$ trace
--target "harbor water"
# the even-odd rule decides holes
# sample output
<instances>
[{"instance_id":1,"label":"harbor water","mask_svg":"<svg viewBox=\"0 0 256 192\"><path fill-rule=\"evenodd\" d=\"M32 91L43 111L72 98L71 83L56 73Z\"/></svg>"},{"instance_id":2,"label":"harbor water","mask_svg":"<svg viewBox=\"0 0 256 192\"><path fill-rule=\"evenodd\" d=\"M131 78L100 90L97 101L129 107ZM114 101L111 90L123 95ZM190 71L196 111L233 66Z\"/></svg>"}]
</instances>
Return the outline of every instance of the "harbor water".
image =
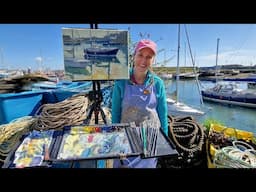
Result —
<instances>
[{"instance_id":1,"label":"harbor water","mask_svg":"<svg viewBox=\"0 0 256 192\"><path fill-rule=\"evenodd\" d=\"M195 80L180 80L178 84L178 101L201 110L205 112L205 114L197 119L199 123L203 123L207 120L211 119L216 121L228 127L231 127L252 132L256 135L256 109L236 106L232 106L224 104L206 101L201 102L201 98L199 89ZM172 97L176 89L176 80L168 80L165 81L167 96ZM215 83L210 81L199 81L200 89L204 89L206 88L213 87ZM247 82L232 82L237 84L239 88L243 89L247 89Z\"/></svg>"}]
</instances>

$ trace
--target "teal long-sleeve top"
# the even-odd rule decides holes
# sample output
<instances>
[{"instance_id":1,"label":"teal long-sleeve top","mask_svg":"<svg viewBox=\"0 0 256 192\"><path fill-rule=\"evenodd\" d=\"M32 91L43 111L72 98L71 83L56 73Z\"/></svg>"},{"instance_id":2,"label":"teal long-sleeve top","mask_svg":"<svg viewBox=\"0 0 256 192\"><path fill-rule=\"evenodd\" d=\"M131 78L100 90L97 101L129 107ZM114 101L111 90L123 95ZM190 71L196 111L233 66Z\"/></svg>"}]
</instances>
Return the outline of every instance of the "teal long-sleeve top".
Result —
<instances>
[{"instance_id":1,"label":"teal long-sleeve top","mask_svg":"<svg viewBox=\"0 0 256 192\"><path fill-rule=\"evenodd\" d=\"M154 84L156 92L157 103L157 107L156 109L160 120L161 126L161 127L166 135L168 135L168 123L166 95L165 86L163 80L156 75L149 71L147 74L144 84L147 86L150 82L150 80L153 76L154 80ZM125 86L125 82L128 81L128 83L131 83L130 80L125 79L127 80L116 80L114 86L112 96L112 123L120 123L121 119L122 105L122 100L124 96ZM130 77L133 73L133 69L132 68L130 71Z\"/></svg>"}]
</instances>

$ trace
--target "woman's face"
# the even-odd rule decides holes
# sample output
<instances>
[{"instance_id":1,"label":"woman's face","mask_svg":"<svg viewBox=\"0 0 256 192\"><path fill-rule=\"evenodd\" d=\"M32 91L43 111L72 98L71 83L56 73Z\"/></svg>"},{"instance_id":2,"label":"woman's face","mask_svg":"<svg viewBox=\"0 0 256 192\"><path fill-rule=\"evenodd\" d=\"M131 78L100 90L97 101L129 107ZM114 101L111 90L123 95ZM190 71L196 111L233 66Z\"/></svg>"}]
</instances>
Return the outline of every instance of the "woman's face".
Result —
<instances>
[{"instance_id":1,"label":"woman's face","mask_svg":"<svg viewBox=\"0 0 256 192\"><path fill-rule=\"evenodd\" d=\"M155 56L153 52L150 48L144 48L136 52L134 59L134 69L138 71L139 72L144 72L146 73L154 61Z\"/></svg>"}]
</instances>

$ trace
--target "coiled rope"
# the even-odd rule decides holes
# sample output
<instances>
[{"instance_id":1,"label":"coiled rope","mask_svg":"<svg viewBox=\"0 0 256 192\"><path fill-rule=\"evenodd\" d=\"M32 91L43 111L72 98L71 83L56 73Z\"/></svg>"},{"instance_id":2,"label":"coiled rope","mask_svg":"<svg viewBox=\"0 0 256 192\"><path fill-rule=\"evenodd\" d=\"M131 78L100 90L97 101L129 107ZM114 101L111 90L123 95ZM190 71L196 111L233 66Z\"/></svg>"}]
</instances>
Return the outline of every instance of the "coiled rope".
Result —
<instances>
[{"instance_id":1,"label":"coiled rope","mask_svg":"<svg viewBox=\"0 0 256 192\"><path fill-rule=\"evenodd\" d=\"M23 135L31 130L31 125L35 122L35 118L34 118L30 116L24 116L26 117L19 118L14 120L7 124L4 124L0 126L0 162L4 162L5 159L13 148L17 143L22 136Z\"/></svg>"},{"instance_id":2,"label":"coiled rope","mask_svg":"<svg viewBox=\"0 0 256 192\"><path fill-rule=\"evenodd\" d=\"M175 145L178 152L179 153L177 157L166 157L158 158L158 167L169 168L180 168L201 167L207 167L207 163L205 147L204 142L205 144L206 136L203 127L196 122L191 116L175 117L168 115L169 131L169 137Z\"/></svg>"},{"instance_id":3,"label":"coiled rope","mask_svg":"<svg viewBox=\"0 0 256 192\"><path fill-rule=\"evenodd\" d=\"M36 115L37 119L33 125L33 129L38 130L60 129L61 129L65 126L76 125L82 124L85 119L86 119L87 115L88 99L87 95L76 94L69 98L61 102L53 104L45 104L40 107L37 111L36 114L37 114L41 111L40 115Z\"/></svg>"},{"instance_id":4,"label":"coiled rope","mask_svg":"<svg viewBox=\"0 0 256 192\"><path fill-rule=\"evenodd\" d=\"M252 149L245 150L243 151L238 148L234 146L228 146L222 148L216 152L213 162L217 168L256 168L256 154L255 156L256 151Z\"/></svg>"},{"instance_id":5,"label":"coiled rope","mask_svg":"<svg viewBox=\"0 0 256 192\"><path fill-rule=\"evenodd\" d=\"M256 168L256 150L255 139L254 135L249 132L242 132L234 128L222 127L211 125L211 128L209 132L208 138L207 151L208 151L211 163L217 168ZM210 150L212 146L214 150Z\"/></svg>"},{"instance_id":6,"label":"coiled rope","mask_svg":"<svg viewBox=\"0 0 256 192\"><path fill-rule=\"evenodd\" d=\"M204 136L205 136L203 127L199 124L195 122L193 118L189 116L185 117L176 117L174 118L170 116L168 116L169 120L170 120L169 127L170 133L173 140L177 147L184 151L189 153L193 153L197 151L201 151L204 143Z\"/></svg>"}]
</instances>

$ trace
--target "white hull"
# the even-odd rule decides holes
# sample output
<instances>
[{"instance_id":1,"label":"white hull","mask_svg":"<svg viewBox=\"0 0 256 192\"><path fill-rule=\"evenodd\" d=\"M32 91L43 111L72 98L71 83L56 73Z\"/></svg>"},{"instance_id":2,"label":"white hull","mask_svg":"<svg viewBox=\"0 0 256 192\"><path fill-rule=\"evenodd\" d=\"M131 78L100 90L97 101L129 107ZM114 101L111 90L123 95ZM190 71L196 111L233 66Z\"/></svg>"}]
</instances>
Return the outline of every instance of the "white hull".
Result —
<instances>
[{"instance_id":1,"label":"white hull","mask_svg":"<svg viewBox=\"0 0 256 192\"><path fill-rule=\"evenodd\" d=\"M205 114L205 112L199 110L191 107L185 104L180 102L176 102L176 101L170 98L167 98L168 112L171 115L185 115L200 116Z\"/></svg>"},{"instance_id":2,"label":"white hull","mask_svg":"<svg viewBox=\"0 0 256 192\"><path fill-rule=\"evenodd\" d=\"M240 106L244 107L255 108L256 108L256 104L251 103L247 103L234 101L228 100L224 100L213 98L203 96L203 99L209 101L221 103Z\"/></svg>"},{"instance_id":3,"label":"white hull","mask_svg":"<svg viewBox=\"0 0 256 192\"><path fill-rule=\"evenodd\" d=\"M171 74L159 74L159 77L163 79L172 79L173 77L173 75Z\"/></svg>"},{"instance_id":4,"label":"white hull","mask_svg":"<svg viewBox=\"0 0 256 192\"><path fill-rule=\"evenodd\" d=\"M236 84L229 83L225 84L218 83L215 87L202 91L202 96L204 100L221 103L233 105L237 105L239 106L252 108L256 108L256 92L252 90L246 90L238 89Z\"/></svg>"}]
</instances>

